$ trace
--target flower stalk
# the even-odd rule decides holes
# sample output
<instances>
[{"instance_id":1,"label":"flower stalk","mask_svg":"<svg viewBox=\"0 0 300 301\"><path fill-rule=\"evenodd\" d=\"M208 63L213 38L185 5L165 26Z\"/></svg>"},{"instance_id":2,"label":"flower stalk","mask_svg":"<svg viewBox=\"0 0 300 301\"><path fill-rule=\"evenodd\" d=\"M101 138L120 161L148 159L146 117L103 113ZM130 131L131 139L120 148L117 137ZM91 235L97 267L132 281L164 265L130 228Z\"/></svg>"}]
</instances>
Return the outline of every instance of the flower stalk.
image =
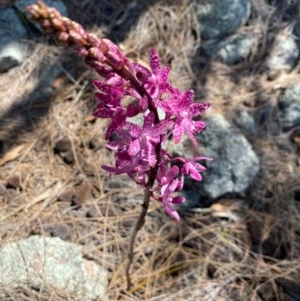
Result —
<instances>
[{"instance_id":1,"label":"flower stalk","mask_svg":"<svg viewBox=\"0 0 300 301\"><path fill-rule=\"evenodd\" d=\"M171 85L168 80L170 67L162 67L158 53L155 49L151 49L149 55L150 69L130 61L114 43L107 39L103 39L85 31L81 25L63 16L54 8L49 8L42 2L38 0L37 4L30 5L28 9L31 19L39 22L45 33L52 36L62 45L73 48L78 55L84 58L86 63L100 75L101 79L92 80L96 90L97 107L94 112L94 116L100 118L106 118L110 121L104 137L108 141L107 148L115 152L115 166L105 166L101 167L112 175L126 174L136 183L144 188L144 198L141 212L130 236L128 260L126 267L127 289L131 288L130 269L133 261L134 243L137 233L143 226L151 198L162 203L167 214L179 222L180 218L175 206L185 201L184 197L178 194L183 188L185 176L189 176L198 181L202 180L201 173L207 169L198 161L211 159L199 155L192 159L187 159L183 157L172 157L164 147L167 141L173 137L175 143L180 143L185 133L192 141L197 151L198 145L195 135L201 132L205 127L205 123L196 118L210 107L210 103L193 103L194 91L190 90L183 92ZM134 99L133 103L125 105L121 102L127 96ZM143 124L136 123L131 120L138 115L142 116Z\"/></svg>"}]
</instances>

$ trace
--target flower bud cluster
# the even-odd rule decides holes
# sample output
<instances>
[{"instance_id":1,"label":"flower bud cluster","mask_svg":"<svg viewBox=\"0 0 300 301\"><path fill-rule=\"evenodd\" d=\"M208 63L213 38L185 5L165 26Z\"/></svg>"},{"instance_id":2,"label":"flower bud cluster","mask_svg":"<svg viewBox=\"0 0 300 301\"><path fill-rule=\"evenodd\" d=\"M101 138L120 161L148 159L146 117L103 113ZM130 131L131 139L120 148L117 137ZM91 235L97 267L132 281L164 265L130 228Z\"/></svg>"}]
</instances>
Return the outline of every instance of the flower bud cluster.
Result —
<instances>
[{"instance_id":1,"label":"flower bud cluster","mask_svg":"<svg viewBox=\"0 0 300 301\"><path fill-rule=\"evenodd\" d=\"M82 26L69 18L62 16L56 8L48 7L43 1L36 1L38 2L27 7L31 19L40 23L42 28L45 33L54 37L56 41L64 46L74 48L78 55L84 57L86 61L92 68L96 68L97 65L101 64L101 66L105 65L107 70L122 70L122 77L130 77L130 73L128 70L131 66L130 62L117 46L109 40L100 38L93 34L86 32Z\"/></svg>"}]
</instances>

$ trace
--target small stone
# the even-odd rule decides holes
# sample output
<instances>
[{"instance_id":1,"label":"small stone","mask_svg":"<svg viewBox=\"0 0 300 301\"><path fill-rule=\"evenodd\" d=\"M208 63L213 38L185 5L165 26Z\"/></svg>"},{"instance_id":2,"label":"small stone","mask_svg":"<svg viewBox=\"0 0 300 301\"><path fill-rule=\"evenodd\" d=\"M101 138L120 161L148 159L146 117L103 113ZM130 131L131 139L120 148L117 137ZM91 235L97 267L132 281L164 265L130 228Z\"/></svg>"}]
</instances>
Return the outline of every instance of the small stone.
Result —
<instances>
[{"instance_id":1,"label":"small stone","mask_svg":"<svg viewBox=\"0 0 300 301\"><path fill-rule=\"evenodd\" d=\"M99 170L95 170L95 166L90 164L86 162L84 162L84 165L83 163L82 169L85 175L89 177L94 177L98 172L99 174Z\"/></svg>"},{"instance_id":2,"label":"small stone","mask_svg":"<svg viewBox=\"0 0 300 301\"><path fill-rule=\"evenodd\" d=\"M293 299L290 300L299 300L300 292L300 285L299 283L288 279L283 278L279 278L275 280L282 288L283 292L290 296L291 298L295 298Z\"/></svg>"},{"instance_id":3,"label":"small stone","mask_svg":"<svg viewBox=\"0 0 300 301\"><path fill-rule=\"evenodd\" d=\"M0 44L4 45L0 50L0 73L3 73L14 67L18 66L22 62L25 55L25 51L24 46L17 42L2 36L1 38L0 36Z\"/></svg>"},{"instance_id":4,"label":"small stone","mask_svg":"<svg viewBox=\"0 0 300 301\"><path fill-rule=\"evenodd\" d=\"M4 8L0 10L0 73L5 72L14 67L22 63L26 53L25 48L19 41L19 40L27 35L27 31L20 19L16 13L13 8Z\"/></svg>"},{"instance_id":5,"label":"small stone","mask_svg":"<svg viewBox=\"0 0 300 301\"><path fill-rule=\"evenodd\" d=\"M267 67L269 71L269 77L272 79L278 75L283 72L290 72L297 62L299 55L299 49L295 39L297 39L292 35L287 32L279 33L274 42L273 47L266 62Z\"/></svg>"},{"instance_id":6,"label":"small stone","mask_svg":"<svg viewBox=\"0 0 300 301\"><path fill-rule=\"evenodd\" d=\"M249 0L221 0L223 1L215 0L197 0L197 15L201 28L201 35L204 40L208 40L213 39L222 38L232 33L241 26L245 24L250 16L251 8L251 4Z\"/></svg>"},{"instance_id":7,"label":"small stone","mask_svg":"<svg viewBox=\"0 0 300 301\"><path fill-rule=\"evenodd\" d=\"M278 105L279 103L279 116L280 124L281 128L285 131L287 131L291 129L300 125L300 84L296 84L287 88L284 92L279 98Z\"/></svg>"},{"instance_id":8,"label":"small stone","mask_svg":"<svg viewBox=\"0 0 300 301\"><path fill-rule=\"evenodd\" d=\"M73 204L75 205L79 205L79 206L83 204L83 203L91 198L91 186L90 184L86 182L82 182L76 189L76 194L74 198L73 199Z\"/></svg>"},{"instance_id":9,"label":"small stone","mask_svg":"<svg viewBox=\"0 0 300 301\"><path fill-rule=\"evenodd\" d=\"M97 211L99 210L101 216L114 216L118 215L117 210L113 207L107 204L101 204L100 206L99 204L99 209L97 209Z\"/></svg>"},{"instance_id":10,"label":"small stone","mask_svg":"<svg viewBox=\"0 0 300 301\"><path fill-rule=\"evenodd\" d=\"M83 201L84 199L84 201L89 199L91 195L91 185L89 183L85 182L81 183L77 188L78 189L76 189L79 196Z\"/></svg>"},{"instance_id":11,"label":"small stone","mask_svg":"<svg viewBox=\"0 0 300 301\"><path fill-rule=\"evenodd\" d=\"M71 149L72 147L72 145L69 139L67 138L62 138L58 140L55 145L54 149L56 153L65 152Z\"/></svg>"},{"instance_id":12,"label":"small stone","mask_svg":"<svg viewBox=\"0 0 300 301\"><path fill-rule=\"evenodd\" d=\"M6 191L5 196L4 196L7 202L11 202L15 200L13 199L15 199L17 195L17 191L15 189L10 188L6 189Z\"/></svg>"},{"instance_id":13,"label":"small stone","mask_svg":"<svg viewBox=\"0 0 300 301\"><path fill-rule=\"evenodd\" d=\"M8 179L6 187L8 188L15 189L22 188L21 181L20 182L20 177L15 175L16 176L13 176Z\"/></svg>"},{"instance_id":14,"label":"small stone","mask_svg":"<svg viewBox=\"0 0 300 301\"><path fill-rule=\"evenodd\" d=\"M6 192L6 186L4 184L0 184L0 195L4 195Z\"/></svg>"},{"instance_id":15,"label":"small stone","mask_svg":"<svg viewBox=\"0 0 300 301\"><path fill-rule=\"evenodd\" d=\"M220 61L226 64L234 64L239 63L246 60L251 54L256 45L258 45L260 36L259 34L251 33L246 34L235 34L225 38L221 41L217 40L208 41L203 43L202 46L207 55Z\"/></svg>"},{"instance_id":16,"label":"small stone","mask_svg":"<svg viewBox=\"0 0 300 301\"><path fill-rule=\"evenodd\" d=\"M99 209L95 206L91 207L88 211L87 210L86 217L90 218L94 218L99 217Z\"/></svg>"},{"instance_id":17,"label":"small stone","mask_svg":"<svg viewBox=\"0 0 300 301\"><path fill-rule=\"evenodd\" d=\"M97 137L93 137L90 141L89 140L88 147L93 150L96 150L102 147L103 146L103 142L101 138Z\"/></svg>"},{"instance_id":18,"label":"small stone","mask_svg":"<svg viewBox=\"0 0 300 301\"><path fill-rule=\"evenodd\" d=\"M74 164L75 160L75 158L74 153L72 149L70 149L70 150L63 154L62 156L63 158L65 163L70 164Z\"/></svg>"},{"instance_id":19,"label":"small stone","mask_svg":"<svg viewBox=\"0 0 300 301\"><path fill-rule=\"evenodd\" d=\"M45 231L50 233L52 237L58 237L62 239L63 240L68 240L70 237L70 228L68 225L64 224L55 224L46 228Z\"/></svg>"},{"instance_id":20,"label":"small stone","mask_svg":"<svg viewBox=\"0 0 300 301\"><path fill-rule=\"evenodd\" d=\"M271 301L275 299L275 294L273 286L271 282L264 282L266 283L261 284L258 289L257 292L260 297L265 301Z\"/></svg>"},{"instance_id":21,"label":"small stone","mask_svg":"<svg viewBox=\"0 0 300 301\"><path fill-rule=\"evenodd\" d=\"M254 119L247 111L234 111L233 116L234 123L235 123L237 127L247 134L255 134L256 132L256 127Z\"/></svg>"},{"instance_id":22,"label":"small stone","mask_svg":"<svg viewBox=\"0 0 300 301\"><path fill-rule=\"evenodd\" d=\"M57 200L63 202L71 202L75 195L75 193L73 189L68 189L64 191L60 194L59 195Z\"/></svg>"}]
</instances>

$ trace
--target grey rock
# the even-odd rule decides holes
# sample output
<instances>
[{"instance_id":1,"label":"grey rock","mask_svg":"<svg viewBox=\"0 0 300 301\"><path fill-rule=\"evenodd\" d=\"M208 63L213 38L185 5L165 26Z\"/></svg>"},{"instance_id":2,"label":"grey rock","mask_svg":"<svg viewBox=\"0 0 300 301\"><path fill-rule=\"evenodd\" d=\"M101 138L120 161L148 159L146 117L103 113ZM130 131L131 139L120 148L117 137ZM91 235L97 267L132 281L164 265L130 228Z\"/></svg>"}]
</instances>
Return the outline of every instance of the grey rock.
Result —
<instances>
[{"instance_id":1,"label":"grey rock","mask_svg":"<svg viewBox=\"0 0 300 301\"><path fill-rule=\"evenodd\" d=\"M204 42L202 45L202 47L206 53L208 55L213 58L217 59L226 64L234 64L243 61L248 58L251 54L253 49L258 45L259 39L260 34L250 33L245 34L235 34L224 39L220 41L215 41L215 40Z\"/></svg>"},{"instance_id":2,"label":"grey rock","mask_svg":"<svg viewBox=\"0 0 300 301\"><path fill-rule=\"evenodd\" d=\"M273 74L280 72L288 72L292 70L296 63L299 57L299 49L294 36L288 32L282 32L276 37L271 51L266 62L266 65L269 70Z\"/></svg>"},{"instance_id":3,"label":"grey rock","mask_svg":"<svg viewBox=\"0 0 300 301\"><path fill-rule=\"evenodd\" d=\"M206 40L213 39L222 38L234 32L238 28L246 23L250 15L251 5L249 0L197 0L197 14L198 18L201 28L201 32L202 38Z\"/></svg>"},{"instance_id":4,"label":"grey rock","mask_svg":"<svg viewBox=\"0 0 300 301\"><path fill-rule=\"evenodd\" d=\"M15 12L12 8L6 8L4 9L0 9L0 73L5 72L10 69L20 64L25 56L25 48L19 43L19 39L26 36L27 32L19 18Z\"/></svg>"},{"instance_id":5,"label":"grey rock","mask_svg":"<svg viewBox=\"0 0 300 301\"><path fill-rule=\"evenodd\" d=\"M246 111L237 111L233 112L234 115L233 120L236 126L243 132L250 135L256 133L256 127L254 118Z\"/></svg>"},{"instance_id":6,"label":"grey rock","mask_svg":"<svg viewBox=\"0 0 300 301\"><path fill-rule=\"evenodd\" d=\"M207 163L207 170L203 175L203 179L201 182L193 181L189 188L198 194L198 196L204 196L213 199L229 193L240 193L246 190L250 185L257 174L260 167L259 160L248 141L237 128L233 126L221 115L216 115L210 117L206 122L206 129L201 133L196 136L199 143L201 155L205 155L215 160ZM175 152L181 155L190 156L192 145L188 146L184 142L179 149L177 146ZM188 190L187 194L193 198L196 196ZM190 204L192 206L197 205L192 198Z\"/></svg>"},{"instance_id":7,"label":"grey rock","mask_svg":"<svg viewBox=\"0 0 300 301\"><path fill-rule=\"evenodd\" d=\"M27 31L14 9L10 8L4 8L0 9L0 34L3 35L3 33L6 33L12 38L18 39L27 35Z\"/></svg>"},{"instance_id":8,"label":"grey rock","mask_svg":"<svg viewBox=\"0 0 300 301\"><path fill-rule=\"evenodd\" d=\"M67 8L61 0L43 0L43 1L47 6L56 8L62 15L67 16L68 14ZM25 12L28 5L34 4L38 1L34 0L16 0L15 3L15 5L20 11Z\"/></svg>"},{"instance_id":9,"label":"grey rock","mask_svg":"<svg viewBox=\"0 0 300 301\"><path fill-rule=\"evenodd\" d=\"M200 145L202 144L205 148L205 155L214 158L214 162L209 164L208 170L205 174L203 181L198 183L199 188L207 197L215 198L228 193L240 193L249 187L258 172L260 167L258 158L247 139L242 135L238 129L233 126L221 115L215 115L207 120L207 126L204 132L197 136Z\"/></svg>"},{"instance_id":10,"label":"grey rock","mask_svg":"<svg viewBox=\"0 0 300 301\"><path fill-rule=\"evenodd\" d=\"M296 84L286 89L284 93L279 97L279 116L280 124L281 128L285 131L289 130L292 128L300 125L300 84Z\"/></svg>"},{"instance_id":11,"label":"grey rock","mask_svg":"<svg viewBox=\"0 0 300 301\"><path fill-rule=\"evenodd\" d=\"M27 29L22 22L22 18L18 16L17 11L11 8L2 8L0 11L0 73L5 72L14 67L22 63L23 60L26 55L26 48L21 41L21 39L28 38L28 33ZM49 6L57 8L63 15L67 16L67 10L65 6L62 1L48 0L43 1ZM25 12L27 6L37 2L34 0L19 0L14 3L17 9L21 12Z\"/></svg>"},{"instance_id":12,"label":"grey rock","mask_svg":"<svg viewBox=\"0 0 300 301\"><path fill-rule=\"evenodd\" d=\"M15 40L12 39L7 36L9 35L2 35L4 36L0 36L0 45L4 45L0 48L0 73L6 72L7 71L14 67L18 66L23 60L25 56L26 48L25 46Z\"/></svg>"},{"instance_id":13,"label":"grey rock","mask_svg":"<svg viewBox=\"0 0 300 301\"><path fill-rule=\"evenodd\" d=\"M54 238L39 236L32 236L26 239L4 245L0 250L0 292L4 292L10 289L26 285L31 287L40 288L45 285L61 292L72 295L73 300L93 300L103 298L107 288L108 281L107 276L107 272L94 262L86 260L82 258L81 247L75 244L61 240L60 238Z\"/></svg>"}]
</instances>

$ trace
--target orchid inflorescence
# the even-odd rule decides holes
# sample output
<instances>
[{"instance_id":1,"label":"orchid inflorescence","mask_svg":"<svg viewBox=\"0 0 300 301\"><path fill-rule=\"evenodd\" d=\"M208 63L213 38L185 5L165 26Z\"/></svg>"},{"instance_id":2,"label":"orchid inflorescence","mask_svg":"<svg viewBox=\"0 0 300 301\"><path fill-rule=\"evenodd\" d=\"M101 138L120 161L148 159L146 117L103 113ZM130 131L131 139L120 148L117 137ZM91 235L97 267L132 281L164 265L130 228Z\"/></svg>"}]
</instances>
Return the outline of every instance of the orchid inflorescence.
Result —
<instances>
[{"instance_id":1,"label":"orchid inflorescence","mask_svg":"<svg viewBox=\"0 0 300 301\"><path fill-rule=\"evenodd\" d=\"M206 168L197 161L209 158L198 156L189 160L182 157L172 157L163 147L173 135L175 143L179 143L186 132L197 149L197 141L194 135L204 129L205 125L203 121L192 120L197 116L202 113L209 107L209 103L193 103L194 92L190 89L184 93L173 87L167 80L169 71L169 67L162 67L156 49L150 49L150 65L151 71L143 66L136 63L132 64L132 73L139 83L143 94L138 93L128 81L123 79L113 71L104 81L94 80L94 84L101 92L96 93L98 104L94 116L102 118L110 118L110 123L105 135L106 139L111 140L107 145L109 149L115 151L116 162L115 167L103 166L101 167L112 174L126 174L141 186L146 187L154 174L155 181L150 190L150 194L153 199L162 202L167 213L178 221L180 217L171 204L181 204L185 198L174 193L183 189L184 177L188 175L199 182L202 178L200 173ZM143 124L139 125L131 121L138 113L143 115ZM135 101L127 106L122 105L123 98L129 96Z\"/></svg>"},{"instance_id":2,"label":"orchid inflorescence","mask_svg":"<svg viewBox=\"0 0 300 301\"><path fill-rule=\"evenodd\" d=\"M194 119L210 107L210 103L193 103L194 94L193 90L182 92L168 82L169 67L162 67L158 53L154 48L150 50L150 70L140 64L131 62L114 43L107 39L102 39L93 34L87 33L81 25L63 16L54 8L47 7L42 1L28 7L32 19L40 22L43 30L54 37L62 44L73 47L77 54L85 58L86 63L96 71L103 79L94 79L93 84L98 90L95 94L98 103L93 116L110 119L104 138L109 141L106 147L115 152L115 167L103 165L102 168L113 175L126 174L138 184L148 190L148 195L155 200L162 202L167 214L179 221L179 215L173 205L183 203L185 198L176 193L183 189L185 176L189 176L198 181L202 180L201 172L207 169L198 162L203 159L210 160L206 157L198 156L192 159L186 159L182 157L172 157L164 147L167 141L173 137L176 144L181 142L185 132L192 141L196 150L198 145L195 136L205 128L205 122ZM143 116L143 125L132 121L137 115ZM131 99L128 105L123 99Z\"/></svg>"}]
</instances>

